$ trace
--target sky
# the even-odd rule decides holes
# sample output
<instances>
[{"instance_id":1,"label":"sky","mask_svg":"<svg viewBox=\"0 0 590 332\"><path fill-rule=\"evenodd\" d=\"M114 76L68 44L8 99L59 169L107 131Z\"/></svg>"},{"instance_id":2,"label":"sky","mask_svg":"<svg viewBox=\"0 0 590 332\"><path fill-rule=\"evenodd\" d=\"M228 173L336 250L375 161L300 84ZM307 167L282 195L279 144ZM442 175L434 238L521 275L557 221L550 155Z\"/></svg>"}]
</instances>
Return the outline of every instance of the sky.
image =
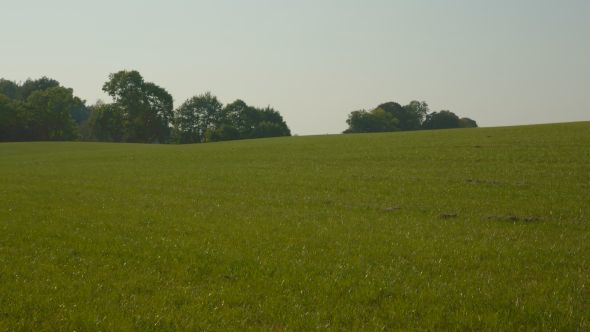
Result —
<instances>
[{"instance_id":1,"label":"sky","mask_svg":"<svg viewBox=\"0 0 590 332\"><path fill-rule=\"evenodd\" d=\"M395 101L403 105L413 100L427 101L433 111L450 110L459 115L475 119L481 127L590 120L590 0L431 0L297 0L217 0L213 1L187 0L51 0L0 0L0 77L16 81L47 76L56 79L91 105L99 99L110 100L100 89L110 74L121 70L138 70L146 81L154 82L171 93L177 107L190 96L210 91L226 104L240 98L252 106L272 106L282 114L295 135L338 133L346 129L347 115L354 110L371 109L384 102Z\"/></svg>"}]
</instances>

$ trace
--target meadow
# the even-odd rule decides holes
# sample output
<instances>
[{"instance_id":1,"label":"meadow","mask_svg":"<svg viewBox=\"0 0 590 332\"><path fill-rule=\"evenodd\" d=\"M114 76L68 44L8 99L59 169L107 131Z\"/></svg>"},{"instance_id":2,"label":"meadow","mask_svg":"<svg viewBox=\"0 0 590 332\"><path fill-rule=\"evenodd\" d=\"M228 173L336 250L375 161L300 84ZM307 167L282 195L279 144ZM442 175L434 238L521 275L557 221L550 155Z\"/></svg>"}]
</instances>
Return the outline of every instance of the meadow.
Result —
<instances>
[{"instance_id":1,"label":"meadow","mask_svg":"<svg viewBox=\"0 0 590 332\"><path fill-rule=\"evenodd\" d=\"M164 145L57 142L0 144L0 330L443 330L466 329L503 330L590 330L590 122L531 126L389 133L290 137L188 145Z\"/></svg>"}]
</instances>

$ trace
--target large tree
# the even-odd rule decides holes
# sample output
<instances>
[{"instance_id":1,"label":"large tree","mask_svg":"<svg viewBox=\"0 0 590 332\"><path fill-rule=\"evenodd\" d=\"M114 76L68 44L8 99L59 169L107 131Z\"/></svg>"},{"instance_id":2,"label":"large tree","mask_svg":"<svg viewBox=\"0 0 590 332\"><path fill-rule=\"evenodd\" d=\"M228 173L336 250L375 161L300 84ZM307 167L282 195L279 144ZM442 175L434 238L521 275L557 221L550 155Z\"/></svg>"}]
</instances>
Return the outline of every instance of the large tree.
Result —
<instances>
[{"instance_id":1,"label":"large tree","mask_svg":"<svg viewBox=\"0 0 590 332\"><path fill-rule=\"evenodd\" d=\"M248 106L243 100L237 100L232 103L226 105L223 109L223 117L224 121L235 128L239 133L239 137L244 138L251 137L254 129L259 121L258 111L254 107Z\"/></svg>"},{"instance_id":2,"label":"large tree","mask_svg":"<svg viewBox=\"0 0 590 332\"><path fill-rule=\"evenodd\" d=\"M399 130L398 123L399 125L399 120L390 113L380 108L378 108L369 112L364 110L352 111L347 120L349 127L344 133L379 132L395 131Z\"/></svg>"},{"instance_id":3,"label":"large tree","mask_svg":"<svg viewBox=\"0 0 590 332\"><path fill-rule=\"evenodd\" d=\"M167 142L170 137L172 120L174 115L173 110L173 100L171 95L164 89L150 82L145 82L142 76L136 71L120 71L109 76L109 80L103 86L103 90L112 97L116 105L121 108L123 115L125 131L125 140L132 142L144 142L148 143L159 142Z\"/></svg>"},{"instance_id":4,"label":"large tree","mask_svg":"<svg viewBox=\"0 0 590 332\"><path fill-rule=\"evenodd\" d=\"M396 125L400 130L405 131L416 130L420 129L423 120L428 110L428 105L423 102L412 101L409 105L403 106L395 102L391 102L383 103L377 107L390 114L400 122Z\"/></svg>"},{"instance_id":5,"label":"large tree","mask_svg":"<svg viewBox=\"0 0 590 332\"><path fill-rule=\"evenodd\" d=\"M427 115L425 120L423 123L423 129L441 129L458 128L462 127L460 119L456 114L447 110L443 110L439 112L434 112Z\"/></svg>"},{"instance_id":6,"label":"large tree","mask_svg":"<svg viewBox=\"0 0 590 332\"><path fill-rule=\"evenodd\" d=\"M280 113L271 107L264 108L255 108L257 115L257 122L254 126L252 138L271 137L286 136L290 136L291 134L290 130L287 125Z\"/></svg>"},{"instance_id":7,"label":"large tree","mask_svg":"<svg viewBox=\"0 0 590 332\"><path fill-rule=\"evenodd\" d=\"M71 140L77 138L77 130L76 125L71 116L71 112L74 107L78 106L79 100L73 96L73 90L61 87L52 87L44 90L37 90L30 94L27 99L25 105L26 109L30 112L30 121L31 139L38 140Z\"/></svg>"},{"instance_id":8,"label":"large tree","mask_svg":"<svg viewBox=\"0 0 590 332\"><path fill-rule=\"evenodd\" d=\"M403 106L404 110L412 116L413 120L413 125L411 130L416 130L421 128L421 125L429 111L429 105L424 101L418 101L414 100L407 105Z\"/></svg>"},{"instance_id":9,"label":"large tree","mask_svg":"<svg viewBox=\"0 0 590 332\"><path fill-rule=\"evenodd\" d=\"M223 120L226 124L235 128L239 133L239 137L243 139L253 138L284 136L290 136L291 132L281 114L271 107L262 108L258 108L247 105L243 100L238 100L225 106L223 110Z\"/></svg>"},{"instance_id":10,"label":"large tree","mask_svg":"<svg viewBox=\"0 0 590 332\"><path fill-rule=\"evenodd\" d=\"M176 111L174 123L176 139L179 143L200 143L207 141L207 133L215 130L221 123L223 119L222 109L224 107L212 93L207 93L195 96L185 101Z\"/></svg>"}]
</instances>

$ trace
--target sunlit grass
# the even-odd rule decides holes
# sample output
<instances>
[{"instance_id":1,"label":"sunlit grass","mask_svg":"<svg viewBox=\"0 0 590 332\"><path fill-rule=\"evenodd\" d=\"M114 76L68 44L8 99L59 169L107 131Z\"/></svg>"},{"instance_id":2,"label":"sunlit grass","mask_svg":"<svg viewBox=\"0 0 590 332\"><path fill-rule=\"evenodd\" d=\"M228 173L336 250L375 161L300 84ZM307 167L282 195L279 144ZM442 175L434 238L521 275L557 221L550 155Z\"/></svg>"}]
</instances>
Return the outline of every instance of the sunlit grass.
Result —
<instances>
[{"instance_id":1,"label":"sunlit grass","mask_svg":"<svg viewBox=\"0 0 590 332\"><path fill-rule=\"evenodd\" d=\"M590 228L588 224L590 193L590 123L380 134L280 138L183 146L85 143L0 143L0 330L62 329L67 330L249 329L296 330L323 329L487 329L496 330L533 329L590 330Z\"/></svg>"}]
</instances>

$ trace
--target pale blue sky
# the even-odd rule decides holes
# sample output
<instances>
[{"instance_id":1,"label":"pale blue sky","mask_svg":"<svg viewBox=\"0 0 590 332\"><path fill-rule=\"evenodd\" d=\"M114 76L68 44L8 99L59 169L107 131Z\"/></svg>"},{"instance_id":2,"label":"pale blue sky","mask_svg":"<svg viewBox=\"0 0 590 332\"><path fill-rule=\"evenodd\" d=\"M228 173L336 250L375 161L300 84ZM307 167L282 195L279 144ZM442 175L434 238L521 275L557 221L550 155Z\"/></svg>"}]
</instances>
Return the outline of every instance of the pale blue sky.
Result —
<instances>
[{"instance_id":1,"label":"pale blue sky","mask_svg":"<svg viewBox=\"0 0 590 332\"><path fill-rule=\"evenodd\" d=\"M404 104L414 99L426 100L434 110L447 109L475 119L483 126L590 120L590 1L584 0L405 1L385 0L298 0L204 1L170 0L166 1L114 0L89 1L79 0L0 0L0 77L18 81L45 75L57 79L90 103L107 98L100 90L108 74L123 69L138 69L145 78L167 89L174 97L176 106L192 95L210 91L227 103L239 98L258 106L271 105L282 113L295 134L339 133L346 128L345 120L350 111L374 106L392 100Z\"/></svg>"}]
</instances>

